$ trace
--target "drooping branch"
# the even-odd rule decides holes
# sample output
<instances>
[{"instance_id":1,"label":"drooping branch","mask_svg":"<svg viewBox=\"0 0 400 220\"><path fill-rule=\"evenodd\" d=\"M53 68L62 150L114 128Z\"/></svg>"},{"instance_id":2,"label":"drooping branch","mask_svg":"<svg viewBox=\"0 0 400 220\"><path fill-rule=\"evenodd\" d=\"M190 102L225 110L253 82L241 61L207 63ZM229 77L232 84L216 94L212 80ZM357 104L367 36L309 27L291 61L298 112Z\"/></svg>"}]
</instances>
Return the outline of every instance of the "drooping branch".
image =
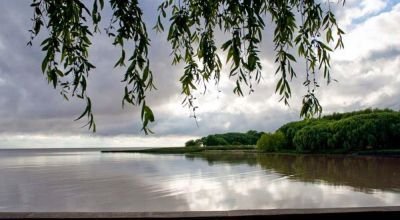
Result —
<instances>
[{"instance_id":1,"label":"drooping branch","mask_svg":"<svg viewBox=\"0 0 400 220\"><path fill-rule=\"evenodd\" d=\"M219 54L226 53L227 63L230 67L229 76L235 80L234 94L243 95L243 86L248 87L250 93L254 90L253 83L258 83L262 76L261 56L259 50L265 25L265 19L269 13L274 25L273 40L277 68L275 74L280 76L276 86L276 91L287 106L292 95L290 83L293 78L300 74L292 65L300 59L306 60L305 79L304 85L308 88L303 100L303 107L300 113L300 117L310 117L321 114L322 108L314 92L319 86L316 75L321 71L328 84L332 79L329 71L330 63L331 44L335 45L334 49L343 47L342 36L344 32L340 29L332 12L330 2L325 2L302 0L278 1L250 0L165 0L158 8L159 15L154 30L164 31L163 19L169 19L167 39L172 48L172 64L184 63L185 66L180 81L185 98L183 104L188 106L194 113L197 107L194 103L194 92L202 87L206 91L208 83L213 82L218 85L223 67ZM86 90L88 83L89 72L96 67L88 59L88 49L91 44L91 36L100 30L99 26L104 5L103 0L95 0L89 7L87 2L79 0L60 1L54 0L33 0L31 6L34 11L32 32L32 40L43 29L48 30L48 36L41 45L46 54L43 59L42 70L48 80L55 88L59 88L62 95L67 99L73 96L86 100L86 108L78 119L87 116L89 129L96 130L92 109L92 104ZM123 103L141 106L143 129L146 134L151 131L147 125L155 120L151 109L146 103L146 93L155 88L148 53L150 40L143 16L143 12L137 0L124 1L120 0L109 0L112 13L111 25L105 29L107 33L114 40L113 44L121 49L121 54L114 67L126 67L123 79L125 84ZM224 33L229 38L219 46L216 41L216 31ZM292 52L297 48L297 55Z\"/></svg>"}]
</instances>

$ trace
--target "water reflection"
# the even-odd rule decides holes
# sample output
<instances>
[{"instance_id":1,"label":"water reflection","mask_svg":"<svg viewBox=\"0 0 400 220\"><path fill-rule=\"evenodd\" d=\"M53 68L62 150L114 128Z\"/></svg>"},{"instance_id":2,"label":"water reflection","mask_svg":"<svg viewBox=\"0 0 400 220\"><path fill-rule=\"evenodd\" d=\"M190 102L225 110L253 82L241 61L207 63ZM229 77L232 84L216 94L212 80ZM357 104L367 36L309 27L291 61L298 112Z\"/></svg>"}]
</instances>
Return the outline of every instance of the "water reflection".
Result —
<instances>
[{"instance_id":1,"label":"water reflection","mask_svg":"<svg viewBox=\"0 0 400 220\"><path fill-rule=\"evenodd\" d=\"M357 190L365 192L372 192L376 189L385 190L391 190L400 192L400 173L399 168L400 162L400 158L375 157L330 156L312 155L283 155L261 154L215 154L211 154L192 156L194 155L186 156L191 159L201 159L206 161L211 165L216 163L243 164L247 164L251 166L257 165L269 172L277 172L283 175L290 176L291 179L307 182L316 183L323 182L330 185L343 185L350 186Z\"/></svg>"},{"instance_id":2,"label":"water reflection","mask_svg":"<svg viewBox=\"0 0 400 220\"><path fill-rule=\"evenodd\" d=\"M399 174L396 168L400 165L400 159L374 158L351 158L304 156L272 156L227 154L195 156L132 154L102 154L95 152L82 152L78 154L46 153L31 153L5 154L0 151L0 211L164 211L187 210L219 210L273 208L308 208L400 205L400 185Z\"/></svg>"}]
</instances>

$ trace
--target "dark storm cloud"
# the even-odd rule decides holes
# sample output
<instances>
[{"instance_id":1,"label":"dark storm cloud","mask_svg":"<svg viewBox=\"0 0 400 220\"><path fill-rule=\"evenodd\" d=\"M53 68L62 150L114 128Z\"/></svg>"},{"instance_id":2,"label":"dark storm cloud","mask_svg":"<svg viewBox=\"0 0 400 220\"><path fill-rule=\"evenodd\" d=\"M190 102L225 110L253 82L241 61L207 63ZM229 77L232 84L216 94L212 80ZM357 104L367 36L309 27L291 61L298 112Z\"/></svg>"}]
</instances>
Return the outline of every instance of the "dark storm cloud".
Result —
<instances>
[{"instance_id":1,"label":"dark storm cloud","mask_svg":"<svg viewBox=\"0 0 400 220\"><path fill-rule=\"evenodd\" d=\"M366 62L367 62L371 60L386 59L394 59L400 56L400 47L392 47L382 50L380 50L372 51L365 61Z\"/></svg>"}]
</instances>

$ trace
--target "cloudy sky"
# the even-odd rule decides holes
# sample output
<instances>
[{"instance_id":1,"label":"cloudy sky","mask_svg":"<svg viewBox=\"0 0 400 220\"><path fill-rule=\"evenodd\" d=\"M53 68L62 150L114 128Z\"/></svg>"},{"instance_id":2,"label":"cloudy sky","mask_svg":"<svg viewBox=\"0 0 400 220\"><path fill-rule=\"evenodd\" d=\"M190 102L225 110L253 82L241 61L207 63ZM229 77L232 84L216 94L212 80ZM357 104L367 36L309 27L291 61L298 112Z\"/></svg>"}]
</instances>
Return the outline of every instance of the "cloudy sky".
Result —
<instances>
[{"instance_id":1,"label":"cloudy sky","mask_svg":"<svg viewBox=\"0 0 400 220\"><path fill-rule=\"evenodd\" d=\"M90 76L89 93L94 103L94 110L98 132L93 134L82 127L84 121L73 122L73 119L80 115L84 104L79 101L65 101L47 82L41 72L40 67L43 54L39 47L43 35L39 36L32 47L26 47L31 26L30 19L33 13L29 6L30 1L10 1L0 1L0 148L33 147L128 147L151 146L181 146L186 140L214 133L221 133L231 131L246 131L252 129L262 131L273 131L286 122L299 120L301 100L307 89L301 85L305 78L302 74L302 65L298 65L298 78L292 81L293 96L288 107L278 101L280 97L274 94L277 79L274 75L274 68L271 35L272 26L267 20L262 46L263 79L250 96L238 97L232 93L234 85L229 79L227 70L218 86L209 85L207 95L197 94L199 108L197 112L198 126L187 109L180 104L184 97L180 94L179 77L182 73L182 66L171 66L170 46L166 41L166 34L157 34L151 30L159 1L141 1L149 28L152 44L150 56L158 90L151 92L148 97L148 103L152 106L157 121L151 126L156 134L147 136L140 131L141 125L137 108L121 108L123 69L112 69L120 51L111 45L111 41L104 33L93 38L93 46L90 51L90 59L97 67ZM317 92L325 114L374 107L400 109L400 0L347 0L344 8L340 7L336 9L339 22L346 33L344 40L345 48L332 54L332 77L339 81L323 87ZM105 9L103 17L107 17L109 10Z\"/></svg>"}]
</instances>

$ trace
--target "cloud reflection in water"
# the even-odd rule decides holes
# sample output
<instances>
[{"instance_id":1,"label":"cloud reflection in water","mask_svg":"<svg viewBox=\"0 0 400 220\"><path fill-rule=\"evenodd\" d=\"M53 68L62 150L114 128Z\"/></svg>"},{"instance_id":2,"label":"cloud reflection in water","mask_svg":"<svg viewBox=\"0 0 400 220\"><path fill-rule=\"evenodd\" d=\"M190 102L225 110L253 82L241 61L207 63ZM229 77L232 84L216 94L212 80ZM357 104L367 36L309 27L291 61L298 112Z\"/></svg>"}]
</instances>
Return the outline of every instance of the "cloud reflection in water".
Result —
<instances>
[{"instance_id":1,"label":"cloud reflection in water","mask_svg":"<svg viewBox=\"0 0 400 220\"><path fill-rule=\"evenodd\" d=\"M5 153L0 150L0 211L156 211L253 209L346 207L400 205L400 178L397 169L400 159L301 156L212 155L200 156L128 154L102 154L94 152L68 153L52 152L29 152Z\"/></svg>"}]
</instances>

